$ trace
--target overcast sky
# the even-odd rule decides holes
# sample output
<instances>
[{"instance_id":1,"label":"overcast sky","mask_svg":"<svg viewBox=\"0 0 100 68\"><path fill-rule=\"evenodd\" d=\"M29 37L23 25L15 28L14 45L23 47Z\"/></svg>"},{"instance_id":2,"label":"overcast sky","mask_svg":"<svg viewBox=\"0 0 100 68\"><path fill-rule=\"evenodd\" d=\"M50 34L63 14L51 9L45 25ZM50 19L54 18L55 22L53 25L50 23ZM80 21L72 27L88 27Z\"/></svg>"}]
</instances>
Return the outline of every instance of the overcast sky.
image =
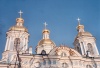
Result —
<instances>
[{"instance_id":1,"label":"overcast sky","mask_svg":"<svg viewBox=\"0 0 100 68\"><path fill-rule=\"evenodd\" d=\"M81 20L81 25L82 23L85 27L85 31L87 31L93 34L93 35L96 39L97 46L100 53L100 0L0 0L0 56L3 54L1 54L4 50L4 49L6 42L6 33L10 27L16 24L16 18L20 17L19 16L18 12L21 10L23 11L22 18L23 18L25 22L24 21L24 26L27 28L30 35L29 40L29 46L32 46L33 48L33 53L35 53L35 48L40 40L42 39L42 31L44 28L43 22L47 22L48 26L47 27L50 31L50 39L55 42L55 43L58 47L61 44L65 44L65 45L70 47L74 47L73 44L74 39L77 34L77 32L76 28L78 24L77 20L75 20L79 17Z\"/></svg>"}]
</instances>

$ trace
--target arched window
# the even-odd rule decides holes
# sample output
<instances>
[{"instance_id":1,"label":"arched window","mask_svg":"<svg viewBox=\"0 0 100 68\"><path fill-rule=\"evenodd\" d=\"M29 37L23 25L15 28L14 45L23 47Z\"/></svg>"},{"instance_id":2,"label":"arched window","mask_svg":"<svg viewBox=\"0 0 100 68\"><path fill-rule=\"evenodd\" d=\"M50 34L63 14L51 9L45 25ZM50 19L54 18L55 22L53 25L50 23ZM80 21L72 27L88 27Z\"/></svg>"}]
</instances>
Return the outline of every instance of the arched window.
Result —
<instances>
[{"instance_id":1,"label":"arched window","mask_svg":"<svg viewBox=\"0 0 100 68\"><path fill-rule=\"evenodd\" d=\"M44 65L46 65L46 61L44 59L43 64Z\"/></svg>"},{"instance_id":2,"label":"arched window","mask_svg":"<svg viewBox=\"0 0 100 68\"><path fill-rule=\"evenodd\" d=\"M80 49L77 45L77 51L80 52Z\"/></svg>"},{"instance_id":3,"label":"arched window","mask_svg":"<svg viewBox=\"0 0 100 68\"><path fill-rule=\"evenodd\" d=\"M92 44L90 43L87 44L88 50L88 51L92 56L94 54Z\"/></svg>"},{"instance_id":4,"label":"arched window","mask_svg":"<svg viewBox=\"0 0 100 68\"><path fill-rule=\"evenodd\" d=\"M14 42L14 46L15 48L14 49L18 51L19 49L20 51L20 38L15 38Z\"/></svg>"},{"instance_id":5,"label":"arched window","mask_svg":"<svg viewBox=\"0 0 100 68\"><path fill-rule=\"evenodd\" d=\"M7 62L9 63L10 62L12 58L12 54L10 53L9 52Z\"/></svg>"},{"instance_id":6,"label":"arched window","mask_svg":"<svg viewBox=\"0 0 100 68\"><path fill-rule=\"evenodd\" d=\"M40 68L41 66L40 62L36 62L35 65L36 68Z\"/></svg>"},{"instance_id":7,"label":"arched window","mask_svg":"<svg viewBox=\"0 0 100 68\"><path fill-rule=\"evenodd\" d=\"M68 68L68 64L66 63L62 63L62 67L64 68Z\"/></svg>"},{"instance_id":8,"label":"arched window","mask_svg":"<svg viewBox=\"0 0 100 68\"><path fill-rule=\"evenodd\" d=\"M56 60L53 60L53 64L56 64Z\"/></svg>"},{"instance_id":9,"label":"arched window","mask_svg":"<svg viewBox=\"0 0 100 68\"><path fill-rule=\"evenodd\" d=\"M80 54L82 54L80 46L80 43L78 43L77 50Z\"/></svg>"},{"instance_id":10,"label":"arched window","mask_svg":"<svg viewBox=\"0 0 100 68\"><path fill-rule=\"evenodd\" d=\"M87 65L86 68L92 68L92 66L91 65Z\"/></svg>"},{"instance_id":11,"label":"arched window","mask_svg":"<svg viewBox=\"0 0 100 68\"><path fill-rule=\"evenodd\" d=\"M48 62L49 66L51 63L51 61L49 59Z\"/></svg>"},{"instance_id":12,"label":"arched window","mask_svg":"<svg viewBox=\"0 0 100 68\"><path fill-rule=\"evenodd\" d=\"M44 50L42 50L41 54L44 55L46 55L46 51Z\"/></svg>"},{"instance_id":13,"label":"arched window","mask_svg":"<svg viewBox=\"0 0 100 68\"><path fill-rule=\"evenodd\" d=\"M65 57L66 55L66 53L62 52L61 55L61 57Z\"/></svg>"}]
</instances>

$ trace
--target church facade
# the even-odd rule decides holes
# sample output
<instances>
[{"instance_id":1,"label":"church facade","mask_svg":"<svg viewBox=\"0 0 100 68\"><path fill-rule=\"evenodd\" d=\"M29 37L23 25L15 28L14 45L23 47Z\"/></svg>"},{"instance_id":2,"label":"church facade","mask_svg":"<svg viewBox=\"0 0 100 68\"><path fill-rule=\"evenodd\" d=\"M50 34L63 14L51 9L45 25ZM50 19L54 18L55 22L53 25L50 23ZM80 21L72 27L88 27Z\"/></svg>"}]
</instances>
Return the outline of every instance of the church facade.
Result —
<instances>
[{"instance_id":1,"label":"church facade","mask_svg":"<svg viewBox=\"0 0 100 68\"><path fill-rule=\"evenodd\" d=\"M4 52L2 54L2 58L0 62L0 68L100 68L100 58L97 46L96 45L96 40L94 36L90 33L85 31L84 29L84 25L82 25L81 26L80 21L78 18L78 23L79 23L77 27L77 31L78 31L76 38L75 36L74 44L74 48L71 48L67 46L63 45L58 46L50 39L49 34L50 36L50 31L46 28L46 24L45 22L45 27L43 31L42 32L43 37L38 43L36 47L36 54L33 54L32 51L32 47L28 47L29 35L27 28L25 28L23 24L24 24L24 20L21 16L21 14L20 13L20 17L16 19L16 25L12 26L7 32L6 34L6 38L7 38Z\"/></svg>"}]
</instances>

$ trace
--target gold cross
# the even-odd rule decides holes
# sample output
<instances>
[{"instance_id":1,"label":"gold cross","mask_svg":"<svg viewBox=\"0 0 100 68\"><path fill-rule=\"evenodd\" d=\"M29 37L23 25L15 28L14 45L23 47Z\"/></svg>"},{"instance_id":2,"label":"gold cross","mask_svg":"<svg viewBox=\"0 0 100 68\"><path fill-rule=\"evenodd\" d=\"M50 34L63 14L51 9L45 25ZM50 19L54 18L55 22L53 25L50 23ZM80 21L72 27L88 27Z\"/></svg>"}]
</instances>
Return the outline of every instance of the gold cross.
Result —
<instances>
[{"instance_id":1,"label":"gold cross","mask_svg":"<svg viewBox=\"0 0 100 68\"><path fill-rule=\"evenodd\" d=\"M45 22L44 25L46 30L46 26L49 25Z\"/></svg>"},{"instance_id":2,"label":"gold cross","mask_svg":"<svg viewBox=\"0 0 100 68\"><path fill-rule=\"evenodd\" d=\"M80 26L80 20L82 19L78 18L77 21L78 19L78 23Z\"/></svg>"},{"instance_id":3,"label":"gold cross","mask_svg":"<svg viewBox=\"0 0 100 68\"><path fill-rule=\"evenodd\" d=\"M20 14L20 19L21 17L23 12L20 10L18 13Z\"/></svg>"}]
</instances>

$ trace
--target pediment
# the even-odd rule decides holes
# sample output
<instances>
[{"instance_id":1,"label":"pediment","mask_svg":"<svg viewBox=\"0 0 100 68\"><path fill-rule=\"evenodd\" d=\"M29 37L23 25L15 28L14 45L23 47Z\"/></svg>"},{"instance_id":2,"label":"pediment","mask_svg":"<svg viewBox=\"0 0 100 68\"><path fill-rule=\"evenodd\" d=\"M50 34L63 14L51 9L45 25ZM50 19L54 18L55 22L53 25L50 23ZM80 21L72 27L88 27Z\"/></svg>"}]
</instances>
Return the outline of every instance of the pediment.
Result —
<instances>
[{"instance_id":1,"label":"pediment","mask_svg":"<svg viewBox=\"0 0 100 68\"><path fill-rule=\"evenodd\" d=\"M64 55L69 56L81 56L77 51L72 48L70 48L66 46L58 46L60 47L56 47L48 54L51 55L57 55L55 56L59 55L58 56ZM63 55L63 53L64 53L64 54Z\"/></svg>"}]
</instances>

